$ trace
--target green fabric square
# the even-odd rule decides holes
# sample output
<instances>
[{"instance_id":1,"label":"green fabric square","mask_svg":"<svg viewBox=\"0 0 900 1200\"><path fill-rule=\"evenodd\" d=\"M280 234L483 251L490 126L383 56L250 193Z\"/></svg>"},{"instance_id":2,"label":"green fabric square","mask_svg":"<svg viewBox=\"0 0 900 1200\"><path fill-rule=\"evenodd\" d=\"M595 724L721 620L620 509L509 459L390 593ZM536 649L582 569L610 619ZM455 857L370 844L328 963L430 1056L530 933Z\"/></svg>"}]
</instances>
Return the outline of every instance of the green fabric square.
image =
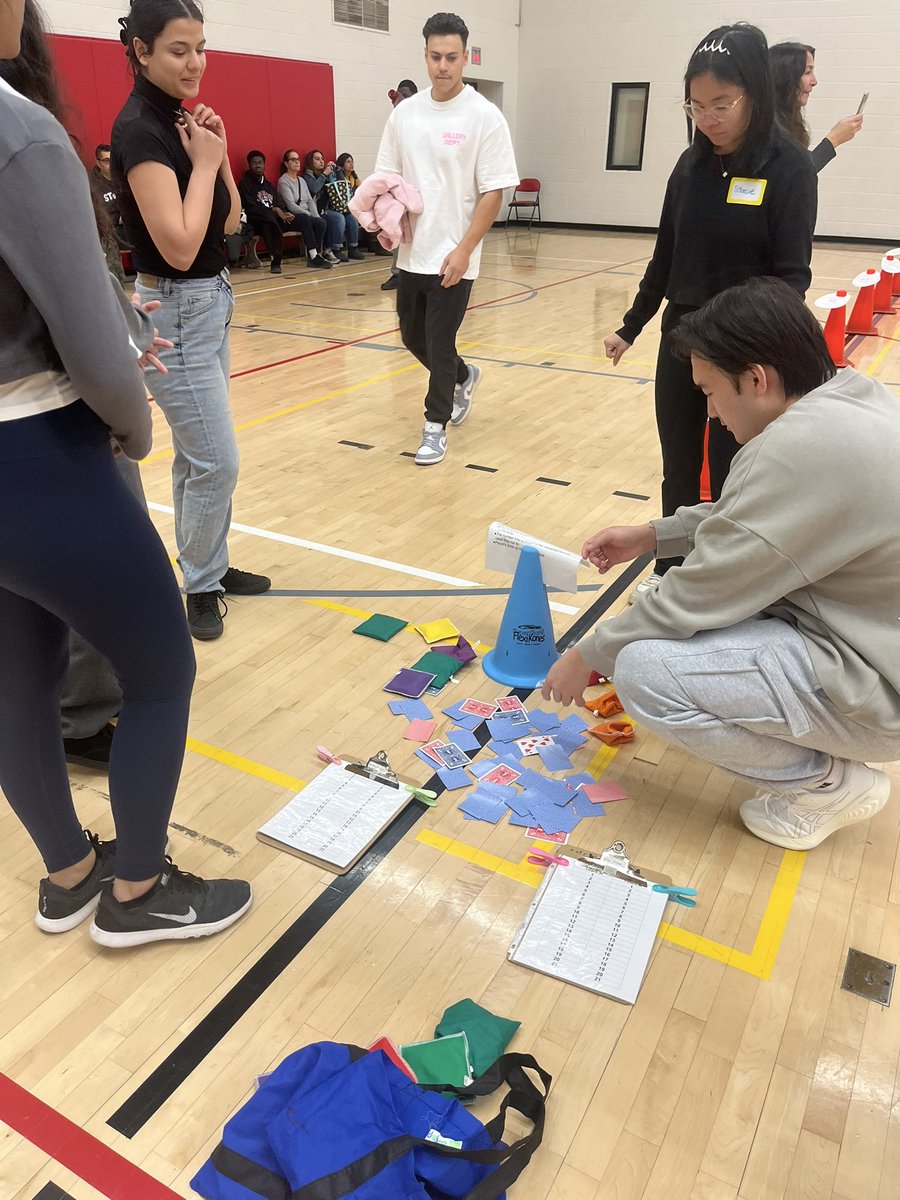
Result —
<instances>
[{"instance_id":1,"label":"green fabric square","mask_svg":"<svg viewBox=\"0 0 900 1200\"><path fill-rule=\"evenodd\" d=\"M353 633L369 637L386 642L407 626L407 621L381 614L374 614L361 624L353 629Z\"/></svg>"},{"instance_id":2,"label":"green fabric square","mask_svg":"<svg viewBox=\"0 0 900 1200\"><path fill-rule=\"evenodd\" d=\"M420 1084L449 1084L459 1087L470 1084L473 1078L473 1069L469 1054L465 1032L458 1032L449 1037L442 1037L435 1040L403 1045L399 1048L401 1055L413 1071Z\"/></svg>"},{"instance_id":3,"label":"green fabric square","mask_svg":"<svg viewBox=\"0 0 900 1200\"><path fill-rule=\"evenodd\" d=\"M474 1074L477 1078L490 1068L503 1053L520 1026L520 1022L496 1016L470 999L465 999L447 1008L435 1030L435 1036L440 1039L448 1038L461 1032L465 1033Z\"/></svg>"},{"instance_id":4,"label":"green fabric square","mask_svg":"<svg viewBox=\"0 0 900 1200\"><path fill-rule=\"evenodd\" d=\"M455 659L447 655L429 651L424 654L418 662L413 665L413 669L422 671L435 675L435 679L431 687L443 687L456 672L460 670L460 663Z\"/></svg>"}]
</instances>

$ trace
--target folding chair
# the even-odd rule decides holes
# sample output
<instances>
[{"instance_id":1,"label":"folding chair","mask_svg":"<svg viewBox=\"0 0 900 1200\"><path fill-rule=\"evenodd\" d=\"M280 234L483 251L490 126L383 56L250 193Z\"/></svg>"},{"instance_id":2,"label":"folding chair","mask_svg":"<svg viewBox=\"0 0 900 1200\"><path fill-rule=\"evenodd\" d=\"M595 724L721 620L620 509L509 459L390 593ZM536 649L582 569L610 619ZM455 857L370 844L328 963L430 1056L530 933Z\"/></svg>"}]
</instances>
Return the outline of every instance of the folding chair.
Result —
<instances>
[{"instance_id":1,"label":"folding chair","mask_svg":"<svg viewBox=\"0 0 900 1200\"><path fill-rule=\"evenodd\" d=\"M530 231L536 213L539 223L541 223L540 193L541 189L541 180L534 178L521 179L514 192L514 196L509 203L506 221L506 226L508 227L512 210L516 209L516 219L519 220L518 213L521 208L530 208L528 227ZM523 192L524 196L519 198Z\"/></svg>"}]
</instances>

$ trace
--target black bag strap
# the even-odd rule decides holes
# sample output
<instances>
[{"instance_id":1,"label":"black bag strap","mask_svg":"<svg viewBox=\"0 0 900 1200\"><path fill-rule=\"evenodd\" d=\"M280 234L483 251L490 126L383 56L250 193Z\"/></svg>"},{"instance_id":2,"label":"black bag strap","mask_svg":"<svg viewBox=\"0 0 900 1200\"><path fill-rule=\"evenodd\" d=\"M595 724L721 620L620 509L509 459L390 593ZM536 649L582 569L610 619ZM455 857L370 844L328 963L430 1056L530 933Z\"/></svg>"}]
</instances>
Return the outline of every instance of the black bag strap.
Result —
<instances>
[{"instance_id":1,"label":"black bag strap","mask_svg":"<svg viewBox=\"0 0 900 1200\"><path fill-rule=\"evenodd\" d=\"M493 1093L502 1082L506 1082L510 1089L501 1104L499 1113L484 1127L494 1144L502 1137L507 1111L512 1107L532 1123L532 1131L506 1148L477 1151L464 1150L408 1135L385 1142L375 1150L336 1172L300 1187L291 1194L291 1200L339 1200L375 1176L389 1164L418 1146L424 1146L438 1154L497 1167L463 1198L463 1200L495 1200L521 1175L543 1138L546 1097L553 1079L530 1055L512 1053L501 1056L493 1066L470 1085L459 1088L449 1085L419 1085L423 1091L442 1091L472 1098ZM543 1084L542 1093L526 1073L526 1069L534 1070Z\"/></svg>"}]
</instances>

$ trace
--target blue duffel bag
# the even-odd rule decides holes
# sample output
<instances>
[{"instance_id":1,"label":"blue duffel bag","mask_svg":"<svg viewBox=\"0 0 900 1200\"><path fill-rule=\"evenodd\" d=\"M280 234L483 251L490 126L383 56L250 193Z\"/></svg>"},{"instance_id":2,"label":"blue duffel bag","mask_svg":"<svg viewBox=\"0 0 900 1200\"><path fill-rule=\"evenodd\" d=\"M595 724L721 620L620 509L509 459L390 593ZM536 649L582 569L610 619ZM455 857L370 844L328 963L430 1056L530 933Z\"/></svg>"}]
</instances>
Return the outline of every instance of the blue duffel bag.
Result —
<instances>
[{"instance_id":1,"label":"blue duffel bag","mask_svg":"<svg viewBox=\"0 0 900 1200\"><path fill-rule=\"evenodd\" d=\"M288 1056L224 1128L222 1141L190 1184L206 1200L436 1200L498 1200L521 1173L542 1140L545 1099L552 1079L529 1055L507 1054L465 1089L425 1088L414 1082L382 1052L322 1041ZM503 1082L510 1087L496 1116L485 1126L459 1102L491 1093ZM532 1133L507 1147L502 1140L507 1109L517 1110L531 1122ZM535 1071L543 1086L542 1093L524 1069Z\"/></svg>"}]
</instances>

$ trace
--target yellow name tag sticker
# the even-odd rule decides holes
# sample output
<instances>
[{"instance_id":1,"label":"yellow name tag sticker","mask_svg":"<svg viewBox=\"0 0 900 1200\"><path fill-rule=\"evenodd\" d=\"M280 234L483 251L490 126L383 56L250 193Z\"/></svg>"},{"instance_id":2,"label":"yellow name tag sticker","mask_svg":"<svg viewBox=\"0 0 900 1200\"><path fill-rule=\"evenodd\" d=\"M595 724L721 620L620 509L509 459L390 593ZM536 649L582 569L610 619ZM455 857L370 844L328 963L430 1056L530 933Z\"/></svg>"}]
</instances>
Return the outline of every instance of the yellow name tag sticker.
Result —
<instances>
[{"instance_id":1,"label":"yellow name tag sticker","mask_svg":"<svg viewBox=\"0 0 900 1200\"><path fill-rule=\"evenodd\" d=\"M731 180L726 203L758 206L762 204L768 180L736 177Z\"/></svg>"}]
</instances>

